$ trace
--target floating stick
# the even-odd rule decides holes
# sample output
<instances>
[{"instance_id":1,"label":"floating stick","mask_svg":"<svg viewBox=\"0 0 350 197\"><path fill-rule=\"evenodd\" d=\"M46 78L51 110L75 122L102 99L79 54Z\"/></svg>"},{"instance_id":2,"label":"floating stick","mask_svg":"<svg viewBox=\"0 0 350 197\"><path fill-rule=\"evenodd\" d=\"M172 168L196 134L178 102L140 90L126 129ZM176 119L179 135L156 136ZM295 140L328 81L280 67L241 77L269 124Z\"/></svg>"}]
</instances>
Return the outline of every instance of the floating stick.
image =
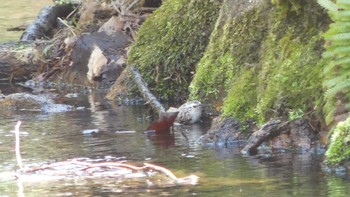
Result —
<instances>
[{"instance_id":1,"label":"floating stick","mask_svg":"<svg viewBox=\"0 0 350 197\"><path fill-rule=\"evenodd\" d=\"M20 151L20 140L19 131L20 133L19 129L21 124L21 121L18 121L15 127L15 132L14 130L15 134L16 142L15 147L16 157L17 163L21 171L23 169L21 156Z\"/></svg>"}]
</instances>

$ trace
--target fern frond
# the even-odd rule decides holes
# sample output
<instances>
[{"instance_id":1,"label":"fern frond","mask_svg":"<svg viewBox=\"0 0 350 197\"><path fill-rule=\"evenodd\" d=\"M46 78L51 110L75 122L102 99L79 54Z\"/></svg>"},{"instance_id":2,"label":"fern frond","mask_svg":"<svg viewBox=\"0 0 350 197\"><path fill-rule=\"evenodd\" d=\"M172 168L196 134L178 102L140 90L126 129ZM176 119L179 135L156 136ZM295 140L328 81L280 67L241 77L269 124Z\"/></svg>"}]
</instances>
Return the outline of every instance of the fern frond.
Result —
<instances>
[{"instance_id":1,"label":"fern frond","mask_svg":"<svg viewBox=\"0 0 350 197\"><path fill-rule=\"evenodd\" d=\"M350 10L343 10L341 11L330 11L328 12L331 18L335 21L350 21Z\"/></svg>"},{"instance_id":2,"label":"fern frond","mask_svg":"<svg viewBox=\"0 0 350 197\"><path fill-rule=\"evenodd\" d=\"M345 80L349 80L350 78L350 74L348 73L347 73L334 77L330 78L332 79L326 80L323 84L323 86L327 88L327 89L331 89L332 88L338 84L339 84L345 81Z\"/></svg>"},{"instance_id":3,"label":"fern frond","mask_svg":"<svg viewBox=\"0 0 350 197\"><path fill-rule=\"evenodd\" d=\"M345 40L341 41L342 40L331 41L332 45L335 46L350 46L350 38L349 40Z\"/></svg>"},{"instance_id":4,"label":"fern frond","mask_svg":"<svg viewBox=\"0 0 350 197\"><path fill-rule=\"evenodd\" d=\"M346 57L342 58L332 61L326 66L325 66L323 70L323 74L325 74L325 75L330 73L335 67L341 65L342 68L349 68L350 66L350 57Z\"/></svg>"},{"instance_id":5,"label":"fern frond","mask_svg":"<svg viewBox=\"0 0 350 197\"><path fill-rule=\"evenodd\" d=\"M337 84L331 88L329 89L325 92L325 96L326 98L330 98L334 97L337 93L342 91L346 88L350 86L350 79L346 79L346 80L342 82Z\"/></svg>"},{"instance_id":6,"label":"fern frond","mask_svg":"<svg viewBox=\"0 0 350 197\"><path fill-rule=\"evenodd\" d=\"M335 110L328 113L326 113L325 121L327 125L329 125L333 122L334 118L334 115L336 108L333 109Z\"/></svg>"},{"instance_id":7,"label":"fern frond","mask_svg":"<svg viewBox=\"0 0 350 197\"><path fill-rule=\"evenodd\" d=\"M323 107L323 111L327 114L333 111L335 111L335 103L333 97L332 99L328 99Z\"/></svg>"},{"instance_id":8,"label":"fern frond","mask_svg":"<svg viewBox=\"0 0 350 197\"><path fill-rule=\"evenodd\" d=\"M326 52L323 53L323 57L326 58L337 56L340 58L344 57L350 54L350 46L330 46L332 47L328 47Z\"/></svg>"},{"instance_id":9,"label":"fern frond","mask_svg":"<svg viewBox=\"0 0 350 197\"><path fill-rule=\"evenodd\" d=\"M325 105L323 107L323 111L325 115L325 121L327 125L328 125L333 122L335 113L336 111L336 105L333 98L332 99L328 99L328 101L326 98L326 102Z\"/></svg>"},{"instance_id":10,"label":"fern frond","mask_svg":"<svg viewBox=\"0 0 350 197\"><path fill-rule=\"evenodd\" d=\"M339 22L335 23L331 23L329 26L329 29L322 35L324 36L330 36L334 34L342 33L346 33L350 32L350 22Z\"/></svg>"},{"instance_id":11,"label":"fern frond","mask_svg":"<svg viewBox=\"0 0 350 197\"><path fill-rule=\"evenodd\" d=\"M325 39L327 40L336 41L340 41L349 40L350 38L350 33L342 33L338 34L328 35L330 36L326 35L324 35Z\"/></svg>"},{"instance_id":12,"label":"fern frond","mask_svg":"<svg viewBox=\"0 0 350 197\"><path fill-rule=\"evenodd\" d=\"M335 11L339 10L339 7L333 2L329 0L317 0L317 3L320 5L324 8L331 11Z\"/></svg>"},{"instance_id":13,"label":"fern frond","mask_svg":"<svg viewBox=\"0 0 350 197\"><path fill-rule=\"evenodd\" d=\"M349 0L337 0L337 4L340 8L349 9L350 9L350 4Z\"/></svg>"}]
</instances>

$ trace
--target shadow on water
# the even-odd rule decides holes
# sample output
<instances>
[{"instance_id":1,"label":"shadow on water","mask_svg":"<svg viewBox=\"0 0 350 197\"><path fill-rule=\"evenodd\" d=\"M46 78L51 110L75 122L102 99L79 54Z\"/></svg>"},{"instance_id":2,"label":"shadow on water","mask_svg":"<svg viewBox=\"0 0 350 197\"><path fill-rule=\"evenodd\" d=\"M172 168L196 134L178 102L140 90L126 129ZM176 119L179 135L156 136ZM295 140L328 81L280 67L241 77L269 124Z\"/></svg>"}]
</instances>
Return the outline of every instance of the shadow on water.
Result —
<instances>
[{"instance_id":1,"label":"shadow on water","mask_svg":"<svg viewBox=\"0 0 350 197\"><path fill-rule=\"evenodd\" d=\"M160 135L147 135L143 133L150 121L144 117L150 116L150 110L147 106L139 105L122 105L104 100L104 93L96 92L85 95L80 95L76 98L67 99L64 101L87 109L85 110L54 114L32 113L14 113L0 118L0 172L10 172L17 168L13 147L13 128L17 120L24 121L21 128L22 156L24 165L38 165L75 158L89 158L94 159L121 158L129 163L136 165L148 162L160 165L172 170L179 177L186 176L192 174L199 176L199 184L194 186L168 187L152 187L143 183L138 183L136 188L132 184L113 179L74 179L53 181L44 181L32 183L24 182L20 184L14 180L4 180L0 177L0 196L13 196L17 195L28 196L111 196L115 195L138 196L270 196L350 196L350 181L336 177L326 176L320 169L320 157L312 154L292 154L294 153L262 155L254 157L242 157L237 148L210 149L201 147L195 144L196 140L207 131L209 125L199 124L188 126L175 126L172 133ZM134 131L124 133L119 131Z\"/></svg>"}]
</instances>

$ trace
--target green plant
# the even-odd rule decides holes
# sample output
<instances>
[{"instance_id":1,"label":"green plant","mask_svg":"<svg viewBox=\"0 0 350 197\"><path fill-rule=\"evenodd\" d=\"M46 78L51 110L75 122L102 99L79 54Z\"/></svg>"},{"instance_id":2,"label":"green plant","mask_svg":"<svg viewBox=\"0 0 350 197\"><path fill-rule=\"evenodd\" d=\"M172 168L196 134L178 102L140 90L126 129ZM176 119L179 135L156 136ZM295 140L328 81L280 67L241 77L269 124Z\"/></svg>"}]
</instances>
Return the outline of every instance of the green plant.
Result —
<instances>
[{"instance_id":1,"label":"green plant","mask_svg":"<svg viewBox=\"0 0 350 197\"><path fill-rule=\"evenodd\" d=\"M326 160L325 162L332 165L337 165L346 160L350 158L350 118L348 118L344 121L338 123L332 132L331 141L328 149L325 155L326 155Z\"/></svg>"},{"instance_id":2,"label":"green plant","mask_svg":"<svg viewBox=\"0 0 350 197\"><path fill-rule=\"evenodd\" d=\"M297 110L290 111L288 115L289 115L289 120L295 120L303 118L305 113L304 112L302 109L295 109Z\"/></svg>"},{"instance_id":3,"label":"green plant","mask_svg":"<svg viewBox=\"0 0 350 197\"><path fill-rule=\"evenodd\" d=\"M327 66L325 66L324 71L325 80L323 84L326 91L325 94L325 101L324 110L326 117L326 123L329 124L335 123L335 117L339 115L343 115L349 112L350 106L350 93L349 89L350 85L350 1L346 0L338 0L334 2L330 0L318 0L317 2L323 7L328 10L328 14L334 22L329 26L329 30L323 35L326 41L325 47L326 51L323 53L323 57L329 62Z\"/></svg>"}]
</instances>

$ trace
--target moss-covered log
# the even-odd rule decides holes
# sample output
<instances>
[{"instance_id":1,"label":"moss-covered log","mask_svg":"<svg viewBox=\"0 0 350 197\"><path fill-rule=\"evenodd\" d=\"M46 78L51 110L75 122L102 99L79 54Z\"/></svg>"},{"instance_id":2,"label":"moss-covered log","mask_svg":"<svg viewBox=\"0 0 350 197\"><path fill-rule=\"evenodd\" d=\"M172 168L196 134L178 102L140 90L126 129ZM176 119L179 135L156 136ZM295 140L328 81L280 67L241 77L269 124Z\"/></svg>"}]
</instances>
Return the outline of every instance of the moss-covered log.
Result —
<instances>
[{"instance_id":1,"label":"moss-covered log","mask_svg":"<svg viewBox=\"0 0 350 197\"><path fill-rule=\"evenodd\" d=\"M166 99L175 99L186 98L188 91L188 85L192 79L193 73L196 64L202 56L208 42L210 35L215 23L221 3L221 1L199 0L165 0L160 8L157 9L146 21L139 30L136 41L133 44L129 56L128 63L131 65L137 65L143 77L149 85L153 93L157 94Z\"/></svg>"}]
</instances>

